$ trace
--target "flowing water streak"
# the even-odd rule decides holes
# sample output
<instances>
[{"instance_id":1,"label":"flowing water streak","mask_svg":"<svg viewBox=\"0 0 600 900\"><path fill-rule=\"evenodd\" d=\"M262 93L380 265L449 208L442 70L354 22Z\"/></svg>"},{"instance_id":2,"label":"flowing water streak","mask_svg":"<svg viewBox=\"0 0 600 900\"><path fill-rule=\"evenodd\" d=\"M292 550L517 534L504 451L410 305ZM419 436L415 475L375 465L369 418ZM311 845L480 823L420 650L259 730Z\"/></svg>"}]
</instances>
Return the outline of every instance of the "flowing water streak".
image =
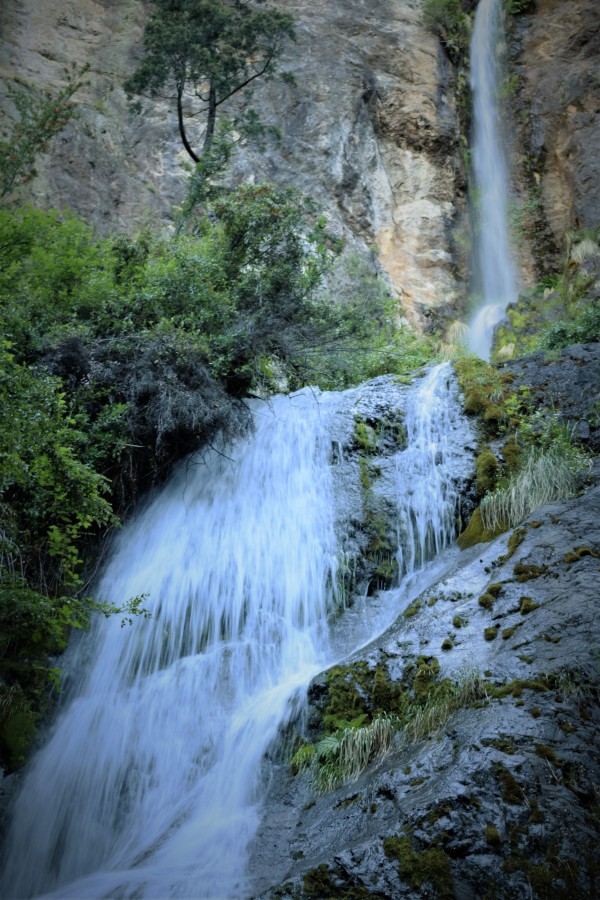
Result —
<instances>
[{"instance_id":1,"label":"flowing water streak","mask_svg":"<svg viewBox=\"0 0 600 900\"><path fill-rule=\"evenodd\" d=\"M499 98L498 94L501 77L498 47L503 39L502 0L480 0L475 15L471 46L471 81L474 127L472 154L477 202L479 228L475 236L477 270L481 281L482 301L471 322L468 339L470 350L485 360L489 359L495 326L502 320L508 304L517 298L516 278L512 260L507 222L508 178L501 137Z\"/></svg>"},{"instance_id":2,"label":"flowing water streak","mask_svg":"<svg viewBox=\"0 0 600 900\"><path fill-rule=\"evenodd\" d=\"M32 896L59 886L55 897L102 897L116 889L118 897L235 897L242 890L245 846L257 827L257 793L261 759L286 715L295 686L305 685L324 664L322 626L334 601L336 559L328 441L319 408L309 392L260 407L255 436L234 450L235 463L213 453L204 464L191 460L122 533L98 593L117 602L146 591L153 618L122 629L118 620L100 622L92 638L95 648L91 670L28 775L17 809L2 896Z\"/></svg>"},{"instance_id":3,"label":"flowing water streak","mask_svg":"<svg viewBox=\"0 0 600 900\"><path fill-rule=\"evenodd\" d=\"M418 386L413 399L406 411L407 449L397 457L397 491L400 528L398 557L399 571L405 578L420 570L426 562L438 555L455 538L459 498L457 485L464 466L464 445L471 436L460 407L450 364L446 363L433 368Z\"/></svg>"}]
</instances>

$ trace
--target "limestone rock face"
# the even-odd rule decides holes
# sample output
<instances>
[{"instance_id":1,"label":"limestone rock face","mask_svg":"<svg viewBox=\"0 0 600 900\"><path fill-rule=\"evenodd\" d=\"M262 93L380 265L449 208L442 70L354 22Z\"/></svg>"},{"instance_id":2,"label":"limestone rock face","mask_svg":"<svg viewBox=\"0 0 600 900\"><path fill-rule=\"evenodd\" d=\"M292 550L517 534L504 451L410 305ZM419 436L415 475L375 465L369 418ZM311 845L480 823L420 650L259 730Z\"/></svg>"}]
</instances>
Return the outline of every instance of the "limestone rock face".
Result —
<instances>
[{"instance_id":1,"label":"limestone rock face","mask_svg":"<svg viewBox=\"0 0 600 900\"><path fill-rule=\"evenodd\" d=\"M251 148L241 148L233 165L233 180L265 180L294 185L317 200L328 215L332 229L353 245L374 247L410 317L422 325L432 309L450 305L459 297L451 235L463 206L465 179L459 148L459 126L454 103L453 72L434 34L422 25L421 0L398 3L393 0L280 0L274 5L294 15L298 40L290 47L281 67L295 74L295 86L276 81L258 86L251 101L265 122L277 124L284 132L281 145L261 154ZM7 79L18 77L26 84L55 88L60 84L65 64L90 62L90 85L76 97L82 114L55 141L31 189L36 202L55 207L68 206L105 230L138 228L146 221L169 224L173 208L184 196L186 155L178 141L174 105L160 101L139 117L129 114L122 84L139 59L143 26L149 7L143 0L58 0L49 5L27 0L7 0L0 14L2 75Z\"/></svg>"},{"instance_id":2,"label":"limestone rock face","mask_svg":"<svg viewBox=\"0 0 600 900\"><path fill-rule=\"evenodd\" d=\"M556 243L561 247L566 230L596 227L600 220L600 99L600 7L595 0L538 0L534 13L522 19L515 35L518 43L521 74L524 79L523 98L531 123L530 148L532 155L542 164L535 176L541 179L544 216L550 223Z\"/></svg>"}]
</instances>

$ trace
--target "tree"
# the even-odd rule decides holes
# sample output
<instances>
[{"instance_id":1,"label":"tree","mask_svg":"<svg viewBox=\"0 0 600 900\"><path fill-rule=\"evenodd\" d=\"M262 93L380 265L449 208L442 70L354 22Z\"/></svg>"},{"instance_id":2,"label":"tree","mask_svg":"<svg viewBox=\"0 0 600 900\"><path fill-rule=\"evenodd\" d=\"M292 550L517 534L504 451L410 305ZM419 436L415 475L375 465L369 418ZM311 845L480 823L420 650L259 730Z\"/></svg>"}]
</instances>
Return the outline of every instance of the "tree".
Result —
<instances>
[{"instance_id":1,"label":"tree","mask_svg":"<svg viewBox=\"0 0 600 900\"><path fill-rule=\"evenodd\" d=\"M248 88L256 79L272 79L286 39L294 40L293 20L290 15L263 6L265 0L257 0L252 4L245 0L154 0L154 9L144 31L144 57L135 72L125 83L125 89L129 96L139 95L160 96L163 88L173 86L176 98L179 132L185 148L196 164L209 151L214 137L218 110L231 98ZM204 104L206 119L202 148L198 154L193 148L186 130L183 105L185 97L190 93ZM256 129L257 121L254 112L249 111L249 124Z\"/></svg>"},{"instance_id":2,"label":"tree","mask_svg":"<svg viewBox=\"0 0 600 900\"><path fill-rule=\"evenodd\" d=\"M89 68L88 64L79 69L74 65L66 71L66 85L55 94L49 92L27 91L10 86L7 91L14 105L18 117L5 139L0 142L0 200L5 202L19 186L25 184L36 176L35 161L37 156L45 152L52 138L62 130L76 113L76 108L72 101L73 94L85 83L84 76Z\"/></svg>"}]
</instances>

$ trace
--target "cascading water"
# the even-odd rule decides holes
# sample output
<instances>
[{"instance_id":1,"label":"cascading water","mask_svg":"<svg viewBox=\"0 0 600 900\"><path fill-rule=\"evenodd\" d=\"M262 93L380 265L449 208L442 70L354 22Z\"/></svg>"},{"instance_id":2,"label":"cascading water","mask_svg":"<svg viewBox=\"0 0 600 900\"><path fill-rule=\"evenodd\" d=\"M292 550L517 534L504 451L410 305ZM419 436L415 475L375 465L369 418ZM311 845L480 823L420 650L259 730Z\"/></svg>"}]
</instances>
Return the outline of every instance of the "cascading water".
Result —
<instances>
[{"instance_id":1,"label":"cascading water","mask_svg":"<svg viewBox=\"0 0 600 900\"><path fill-rule=\"evenodd\" d=\"M259 822L261 761L282 724L296 712L312 676L334 661L326 620L336 603L336 500L331 462L332 422L350 394L312 394L309 390L256 409L256 434L235 449L232 460L211 452L201 463L193 457L121 533L97 594L118 601L143 593L153 617L123 628L118 620L100 620L78 649L73 673L82 672L79 688L29 770L16 806L0 890L2 897L30 897L49 891L54 898L228 898L249 896L244 871L247 848ZM407 396L408 449L398 456L398 497L405 571L412 572L451 539L457 501L452 483L465 436L448 365L435 367Z\"/></svg>"},{"instance_id":2,"label":"cascading water","mask_svg":"<svg viewBox=\"0 0 600 900\"><path fill-rule=\"evenodd\" d=\"M508 184L507 169L501 138L499 98L500 71L498 46L503 39L502 0L480 0L475 15L471 46L471 87L473 95L473 132L472 154L475 185L478 227L475 235L476 265L481 284L482 301L470 324L468 342L471 350L485 360L489 360L494 330L503 317L507 306L517 298L516 277L512 261L507 221Z\"/></svg>"},{"instance_id":3,"label":"cascading water","mask_svg":"<svg viewBox=\"0 0 600 900\"><path fill-rule=\"evenodd\" d=\"M420 387L418 404L409 405L406 416L407 448L397 459L397 492L402 533L399 538L398 562L400 573L410 576L438 554L452 541L456 530L456 512L459 499L457 488L457 466L463 463L463 447L452 442L451 437L459 431L461 413L455 399L450 394L451 369L448 365L436 367Z\"/></svg>"}]
</instances>

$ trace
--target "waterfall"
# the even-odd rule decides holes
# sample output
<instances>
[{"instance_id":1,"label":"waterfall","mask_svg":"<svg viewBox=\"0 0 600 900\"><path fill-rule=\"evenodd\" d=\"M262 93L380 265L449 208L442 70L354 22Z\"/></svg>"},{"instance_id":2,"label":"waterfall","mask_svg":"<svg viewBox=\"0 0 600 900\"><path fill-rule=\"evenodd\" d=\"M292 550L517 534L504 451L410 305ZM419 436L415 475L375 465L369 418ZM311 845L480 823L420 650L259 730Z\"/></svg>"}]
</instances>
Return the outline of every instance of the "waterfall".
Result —
<instances>
[{"instance_id":1,"label":"waterfall","mask_svg":"<svg viewBox=\"0 0 600 900\"><path fill-rule=\"evenodd\" d=\"M337 518L342 504L336 497L333 460L334 417L353 400L354 394L324 394L307 390L255 406L256 433L230 451L230 458L215 452L189 459L121 532L96 594L116 602L144 593L152 617L122 628L118 619L99 619L74 653L71 677L80 681L46 742L28 769L16 807L6 851L0 894L4 897L102 898L229 898L249 896L244 872L246 851L259 823L262 761L285 721L296 715L312 676L334 661L326 619L336 606ZM393 385L406 406L409 447L396 455L396 485L404 571L413 571L453 538L457 495L451 481L458 476L465 431L448 365L436 367L411 389Z\"/></svg>"},{"instance_id":2,"label":"waterfall","mask_svg":"<svg viewBox=\"0 0 600 900\"><path fill-rule=\"evenodd\" d=\"M399 571L408 577L438 554L453 540L456 530L456 513L459 500L457 488L458 470L464 463L464 440L457 442L455 436L466 434L461 429L462 412L451 392L451 366L446 364L434 368L426 379L419 385L416 402L409 404L406 415L407 449L397 457L397 491L401 531L398 552Z\"/></svg>"},{"instance_id":3,"label":"waterfall","mask_svg":"<svg viewBox=\"0 0 600 900\"><path fill-rule=\"evenodd\" d=\"M512 261L507 222L508 179L506 162L502 147L498 90L501 76L498 48L503 39L502 0L480 0L475 15L471 46L471 87L473 95L473 135L472 154L478 225L475 236L476 265L481 284L482 301L470 324L468 341L471 351L489 361L494 329L503 318L507 305L517 298L516 277Z\"/></svg>"}]
</instances>

